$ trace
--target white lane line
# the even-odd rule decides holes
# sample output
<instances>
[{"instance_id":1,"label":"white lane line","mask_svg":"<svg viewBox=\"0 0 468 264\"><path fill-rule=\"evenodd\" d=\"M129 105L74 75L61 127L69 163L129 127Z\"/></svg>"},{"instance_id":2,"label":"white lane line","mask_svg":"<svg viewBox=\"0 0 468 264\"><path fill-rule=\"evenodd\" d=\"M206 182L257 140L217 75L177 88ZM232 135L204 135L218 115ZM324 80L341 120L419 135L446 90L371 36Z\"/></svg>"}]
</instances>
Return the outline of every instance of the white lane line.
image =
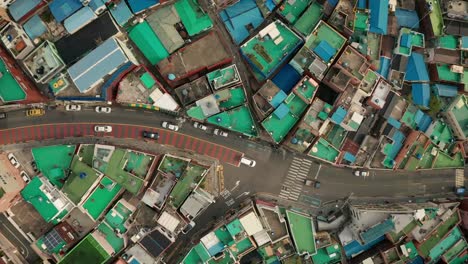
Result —
<instances>
[{"instance_id":1,"label":"white lane line","mask_svg":"<svg viewBox=\"0 0 468 264\"><path fill-rule=\"evenodd\" d=\"M318 178L321 167L321 165L320 163L318 170L317 171L314 179L317 179Z\"/></svg>"}]
</instances>

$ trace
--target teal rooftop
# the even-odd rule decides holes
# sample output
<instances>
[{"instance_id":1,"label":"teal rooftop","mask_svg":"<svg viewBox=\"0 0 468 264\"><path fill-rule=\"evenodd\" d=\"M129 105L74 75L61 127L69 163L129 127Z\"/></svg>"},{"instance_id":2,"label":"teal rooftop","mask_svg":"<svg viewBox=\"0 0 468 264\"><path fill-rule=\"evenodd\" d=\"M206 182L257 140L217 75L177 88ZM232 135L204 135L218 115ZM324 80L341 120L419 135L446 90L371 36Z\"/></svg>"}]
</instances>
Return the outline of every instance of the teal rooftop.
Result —
<instances>
[{"instance_id":1,"label":"teal rooftop","mask_svg":"<svg viewBox=\"0 0 468 264\"><path fill-rule=\"evenodd\" d=\"M326 62L331 63L344 45L347 39L339 33L328 24L322 20L321 20L312 33L308 37L305 46L318 55ZM323 51L322 47L326 47L326 52ZM321 54L326 53L325 56Z\"/></svg>"},{"instance_id":2,"label":"teal rooftop","mask_svg":"<svg viewBox=\"0 0 468 264\"><path fill-rule=\"evenodd\" d=\"M250 137L258 137L258 130L251 112L247 105L243 105L236 108L226 111L210 117L207 120L208 123L212 124L237 132L241 133Z\"/></svg>"},{"instance_id":3,"label":"teal rooftop","mask_svg":"<svg viewBox=\"0 0 468 264\"><path fill-rule=\"evenodd\" d=\"M237 84L241 82L241 79L237 68L235 64L234 64L227 67L217 70L211 72L206 75L208 82L213 89L217 90Z\"/></svg>"},{"instance_id":4,"label":"teal rooftop","mask_svg":"<svg viewBox=\"0 0 468 264\"><path fill-rule=\"evenodd\" d=\"M291 235L295 245L298 254L301 255L306 254L313 255L317 253L315 242L315 235L314 224L312 218L295 212L287 210L286 215L291 232Z\"/></svg>"}]
</instances>

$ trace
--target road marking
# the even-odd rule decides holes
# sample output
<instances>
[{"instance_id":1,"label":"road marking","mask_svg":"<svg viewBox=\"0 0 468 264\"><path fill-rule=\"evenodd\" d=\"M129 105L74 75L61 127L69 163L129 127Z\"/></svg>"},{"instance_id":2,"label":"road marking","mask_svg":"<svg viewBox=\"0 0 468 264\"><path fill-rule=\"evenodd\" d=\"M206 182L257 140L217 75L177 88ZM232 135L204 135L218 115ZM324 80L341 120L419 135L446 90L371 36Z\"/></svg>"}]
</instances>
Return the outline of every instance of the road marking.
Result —
<instances>
[{"instance_id":1,"label":"road marking","mask_svg":"<svg viewBox=\"0 0 468 264\"><path fill-rule=\"evenodd\" d=\"M320 170L322 165L320 164L319 163L319 167L317 171L314 179L317 179L319 175Z\"/></svg>"},{"instance_id":2,"label":"road marking","mask_svg":"<svg viewBox=\"0 0 468 264\"><path fill-rule=\"evenodd\" d=\"M27 248L21 240L12 232L10 228L7 227L4 223L0 221L0 222L14 237L17 241L21 244L22 248L20 246L20 248L22 252L22 256L23 254L26 259L29 255L29 252ZM25 256L23 253L24 251L26 254Z\"/></svg>"}]
</instances>

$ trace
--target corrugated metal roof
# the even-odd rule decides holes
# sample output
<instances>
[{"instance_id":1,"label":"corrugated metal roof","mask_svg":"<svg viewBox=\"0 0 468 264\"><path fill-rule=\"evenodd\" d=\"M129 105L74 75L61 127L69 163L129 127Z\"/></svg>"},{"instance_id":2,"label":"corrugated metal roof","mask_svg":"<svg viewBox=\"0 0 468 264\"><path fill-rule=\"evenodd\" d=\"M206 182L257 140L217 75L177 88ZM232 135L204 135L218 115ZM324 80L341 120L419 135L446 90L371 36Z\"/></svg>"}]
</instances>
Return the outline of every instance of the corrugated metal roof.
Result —
<instances>
[{"instance_id":1,"label":"corrugated metal roof","mask_svg":"<svg viewBox=\"0 0 468 264\"><path fill-rule=\"evenodd\" d=\"M409 58L406 70L405 81L429 81L429 77L428 72L426 65L424 61L423 55L415 52L412 52L411 56Z\"/></svg>"},{"instance_id":2,"label":"corrugated metal roof","mask_svg":"<svg viewBox=\"0 0 468 264\"><path fill-rule=\"evenodd\" d=\"M94 12L90 7L87 6L82 8L68 18L64 21L64 26L67 31L71 34L72 34L91 22L92 21L97 18L96 14Z\"/></svg>"},{"instance_id":3,"label":"corrugated metal roof","mask_svg":"<svg viewBox=\"0 0 468 264\"><path fill-rule=\"evenodd\" d=\"M430 96L430 88L429 84L425 83L417 83L412 85L412 97L415 104L420 106L427 107L429 106Z\"/></svg>"},{"instance_id":4,"label":"corrugated metal roof","mask_svg":"<svg viewBox=\"0 0 468 264\"><path fill-rule=\"evenodd\" d=\"M112 73L120 66L128 61L128 59L115 39L111 38L103 43L68 69L68 73L80 92L84 92L107 75Z\"/></svg>"},{"instance_id":5,"label":"corrugated metal roof","mask_svg":"<svg viewBox=\"0 0 468 264\"><path fill-rule=\"evenodd\" d=\"M400 27L404 27L412 29L418 29L419 27L419 18L417 12L414 10L409 10L398 8L395 11L395 15L397 19L397 22Z\"/></svg>"},{"instance_id":6,"label":"corrugated metal roof","mask_svg":"<svg viewBox=\"0 0 468 264\"><path fill-rule=\"evenodd\" d=\"M10 14L15 21L18 21L30 11L36 7L40 2L41 4L41 0L15 0L8 8L8 10Z\"/></svg>"},{"instance_id":7,"label":"corrugated metal roof","mask_svg":"<svg viewBox=\"0 0 468 264\"><path fill-rule=\"evenodd\" d=\"M54 0L53 2L49 4L49 8L52 14L57 21L60 22L64 21L64 20L78 10L83 7L82 3L78 0Z\"/></svg>"},{"instance_id":8,"label":"corrugated metal roof","mask_svg":"<svg viewBox=\"0 0 468 264\"><path fill-rule=\"evenodd\" d=\"M435 84L434 87L434 89L436 93L438 96L447 97L455 97L458 93L458 89L456 86L443 84Z\"/></svg>"},{"instance_id":9,"label":"corrugated metal roof","mask_svg":"<svg viewBox=\"0 0 468 264\"><path fill-rule=\"evenodd\" d=\"M151 28L147 21L145 21L137 25L130 30L129 35L130 38L136 45L144 55L149 61L150 63L154 65L161 61L169 56L169 54L165 48L160 40Z\"/></svg>"},{"instance_id":10,"label":"corrugated metal roof","mask_svg":"<svg viewBox=\"0 0 468 264\"><path fill-rule=\"evenodd\" d=\"M322 59L326 62L329 62L332 57L336 54L336 49L333 48L326 40L322 40L314 49L314 52Z\"/></svg>"},{"instance_id":11,"label":"corrugated metal roof","mask_svg":"<svg viewBox=\"0 0 468 264\"><path fill-rule=\"evenodd\" d=\"M373 33L379 34L383 34L383 35L387 34L388 14L388 10L389 0L369 0L370 18L370 27L369 31Z\"/></svg>"},{"instance_id":12,"label":"corrugated metal roof","mask_svg":"<svg viewBox=\"0 0 468 264\"><path fill-rule=\"evenodd\" d=\"M159 4L159 0L127 0L128 3L132 11L132 12L136 14L141 12L158 4Z\"/></svg>"},{"instance_id":13,"label":"corrugated metal roof","mask_svg":"<svg viewBox=\"0 0 468 264\"><path fill-rule=\"evenodd\" d=\"M204 12L204 11L196 0L178 0L174 5L189 35L192 36L199 34L199 33L212 27L213 23L210 18L208 14Z\"/></svg>"}]
</instances>

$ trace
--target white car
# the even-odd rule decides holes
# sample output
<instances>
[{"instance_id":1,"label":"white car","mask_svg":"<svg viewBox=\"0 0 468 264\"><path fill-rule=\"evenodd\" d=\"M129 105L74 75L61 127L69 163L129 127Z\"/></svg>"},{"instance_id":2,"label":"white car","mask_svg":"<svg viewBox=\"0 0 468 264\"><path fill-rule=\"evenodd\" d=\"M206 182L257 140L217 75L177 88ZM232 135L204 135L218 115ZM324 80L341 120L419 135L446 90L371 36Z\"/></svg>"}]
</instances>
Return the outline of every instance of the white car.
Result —
<instances>
[{"instance_id":1,"label":"white car","mask_svg":"<svg viewBox=\"0 0 468 264\"><path fill-rule=\"evenodd\" d=\"M242 157L240 162L242 162L240 163L248 166L251 167L255 167L256 163L256 161L254 160L249 159L244 157Z\"/></svg>"},{"instance_id":2,"label":"white car","mask_svg":"<svg viewBox=\"0 0 468 264\"><path fill-rule=\"evenodd\" d=\"M112 132L112 126L106 125L97 125L94 127L94 131L97 132L101 132L108 133Z\"/></svg>"},{"instance_id":3,"label":"white car","mask_svg":"<svg viewBox=\"0 0 468 264\"><path fill-rule=\"evenodd\" d=\"M20 164L15 156L11 153L9 153L8 156L7 156L10 162L15 168L19 168L20 166Z\"/></svg>"},{"instance_id":4,"label":"white car","mask_svg":"<svg viewBox=\"0 0 468 264\"><path fill-rule=\"evenodd\" d=\"M111 107L109 107L97 106L95 109L96 112L99 113L111 113Z\"/></svg>"},{"instance_id":5,"label":"white car","mask_svg":"<svg viewBox=\"0 0 468 264\"><path fill-rule=\"evenodd\" d=\"M166 121L165 120L162 124L162 127L165 128L166 128L173 131L178 131L179 129L179 127L177 125L170 123Z\"/></svg>"},{"instance_id":6,"label":"white car","mask_svg":"<svg viewBox=\"0 0 468 264\"><path fill-rule=\"evenodd\" d=\"M66 105L65 108L66 111L81 111L81 105L73 105L69 104L71 105Z\"/></svg>"},{"instance_id":7,"label":"white car","mask_svg":"<svg viewBox=\"0 0 468 264\"><path fill-rule=\"evenodd\" d=\"M355 172L354 170L354 175L359 177L360 176L365 177L369 176L369 171L365 171L357 170Z\"/></svg>"},{"instance_id":8,"label":"white car","mask_svg":"<svg viewBox=\"0 0 468 264\"><path fill-rule=\"evenodd\" d=\"M216 129L213 131L214 135L222 136L223 137L228 137L228 133L219 129Z\"/></svg>"},{"instance_id":9,"label":"white car","mask_svg":"<svg viewBox=\"0 0 468 264\"><path fill-rule=\"evenodd\" d=\"M21 171L20 174L25 183L28 183L30 181L30 177L29 176L25 171Z\"/></svg>"},{"instance_id":10,"label":"white car","mask_svg":"<svg viewBox=\"0 0 468 264\"><path fill-rule=\"evenodd\" d=\"M207 126L204 125L197 122L194 122L193 126L196 128L200 129L204 131L208 130L207 129Z\"/></svg>"}]
</instances>

